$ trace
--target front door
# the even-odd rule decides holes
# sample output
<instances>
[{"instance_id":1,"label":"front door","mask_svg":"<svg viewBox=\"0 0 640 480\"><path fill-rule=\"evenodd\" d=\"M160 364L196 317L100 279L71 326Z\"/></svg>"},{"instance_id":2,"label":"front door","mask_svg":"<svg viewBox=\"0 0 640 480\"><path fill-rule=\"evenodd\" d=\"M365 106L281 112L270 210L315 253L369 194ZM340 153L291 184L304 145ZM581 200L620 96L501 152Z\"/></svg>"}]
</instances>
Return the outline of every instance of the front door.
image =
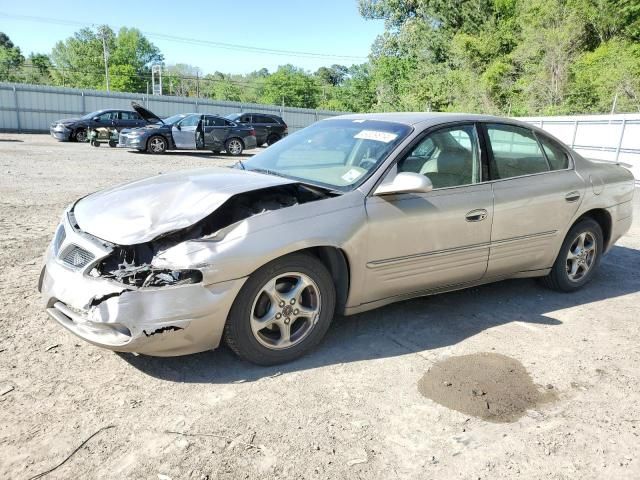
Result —
<instances>
[{"instance_id":1,"label":"front door","mask_svg":"<svg viewBox=\"0 0 640 480\"><path fill-rule=\"evenodd\" d=\"M495 203L490 255L487 276L498 277L524 271L544 269L552 267L559 245L563 240L565 231L581 202L585 184L572 167L567 152L552 140L525 127L502 124L485 124L490 154L490 165Z\"/></svg>"},{"instance_id":2,"label":"front door","mask_svg":"<svg viewBox=\"0 0 640 480\"><path fill-rule=\"evenodd\" d=\"M471 282L482 278L487 268L493 211L493 195L490 183L481 183L480 146L476 127L472 124L464 124L438 130L427 135L404 157L399 161L389 175L394 175L398 172L412 172L426 175L433 182L434 190L428 193L369 196L366 205L369 233L366 272L367 279L364 297L365 302Z\"/></svg>"},{"instance_id":3,"label":"front door","mask_svg":"<svg viewBox=\"0 0 640 480\"><path fill-rule=\"evenodd\" d=\"M189 115L176 124L172 127L172 134L175 145L177 149L196 149L196 135L199 123L200 123L201 115Z\"/></svg>"}]
</instances>

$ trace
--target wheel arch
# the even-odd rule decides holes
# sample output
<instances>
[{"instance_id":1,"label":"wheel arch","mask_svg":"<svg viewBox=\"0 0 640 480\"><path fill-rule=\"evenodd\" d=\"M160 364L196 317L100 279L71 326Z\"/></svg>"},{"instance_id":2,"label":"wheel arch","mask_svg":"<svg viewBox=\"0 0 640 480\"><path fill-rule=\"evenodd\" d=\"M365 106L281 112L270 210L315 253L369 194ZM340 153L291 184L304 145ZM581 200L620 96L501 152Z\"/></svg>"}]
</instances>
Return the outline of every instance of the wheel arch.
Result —
<instances>
[{"instance_id":1,"label":"wheel arch","mask_svg":"<svg viewBox=\"0 0 640 480\"><path fill-rule=\"evenodd\" d=\"M602 230L603 236L604 249L605 253L609 249L612 231L612 219L610 214L605 208L594 208L583 213L571 226L572 227L580 221L586 218L591 218L599 224Z\"/></svg>"},{"instance_id":2,"label":"wheel arch","mask_svg":"<svg viewBox=\"0 0 640 480\"><path fill-rule=\"evenodd\" d=\"M343 250L335 246L325 245L316 246L294 249L283 254L269 259L268 261L258 267L254 271L269 263L292 254L306 254L311 255L318 259L327 269L331 275L336 291L336 313L342 314L346 306L351 284L350 280L351 276L351 270L347 255Z\"/></svg>"}]
</instances>

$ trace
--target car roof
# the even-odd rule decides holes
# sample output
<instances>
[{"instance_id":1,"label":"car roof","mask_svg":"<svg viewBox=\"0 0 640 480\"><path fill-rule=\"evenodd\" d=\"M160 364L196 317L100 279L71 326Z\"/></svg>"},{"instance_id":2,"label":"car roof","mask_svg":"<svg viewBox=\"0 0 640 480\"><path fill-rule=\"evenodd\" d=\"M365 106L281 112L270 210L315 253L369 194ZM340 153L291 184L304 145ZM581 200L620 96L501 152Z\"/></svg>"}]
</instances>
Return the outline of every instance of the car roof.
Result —
<instances>
[{"instance_id":1,"label":"car roof","mask_svg":"<svg viewBox=\"0 0 640 480\"><path fill-rule=\"evenodd\" d=\"M420 124L425 127L444 123L466 121L478 121L506 123L523 126L532 129L533 125L509 118L490 115L462 113L434 112L390 112L384 113L348 114L328 118L322 121L329 121L337 119L350 120L372 120L394 122L412 126Z\"/></svg>"}]
</instances>

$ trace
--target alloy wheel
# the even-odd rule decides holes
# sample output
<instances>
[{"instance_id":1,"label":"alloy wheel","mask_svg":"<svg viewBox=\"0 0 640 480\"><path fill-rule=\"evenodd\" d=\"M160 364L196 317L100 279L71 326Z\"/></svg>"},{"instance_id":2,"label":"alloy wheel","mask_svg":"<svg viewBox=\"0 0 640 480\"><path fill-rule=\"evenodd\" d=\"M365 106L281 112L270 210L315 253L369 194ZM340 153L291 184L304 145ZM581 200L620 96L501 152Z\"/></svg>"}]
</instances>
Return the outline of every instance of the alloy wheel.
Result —
<instances>
[{"instance_id":1,"label":"alloy wheel","mask_svg":"<svg viewBox=\"0 0 640 480\"><path fill-rule=\"evenodd\" d=\"M275 276L261 288L254 300L251 310L251 329L256 340L262 345L270 349L279 350L289 348L298 344L308 336L315 326L319 318L321 307L321 299L319 286L308 276L298 272L288 272Z\"/></svg>"},{"instance_id":2,"label":"alloy wheel","mask_svg":"<svg viewBox=\"0 0 640 480\"><path fill-rule=\"evenodd\" d=\"M149 147L152 152L155 153L160 153L164 151L165 149L165 144L164 140L158 137L154 137L156 138L151 139L149 143Z\"/></svg>"},{"instance_id":3,"label":"alloy wheel","mask_svg":"<svg viewBox=\"0 0 640 480\"><path fill-rule=\"evenodd\" d=\"M82 143L86 141L87 139L87 135L86 130L82 129L81 129L77 131L75 137L77 142Z\"/></svg>"},{"instance_id":4,"label":"alloy wheel","mask_svg":"<svg viewBox=\"0 0 640 480\"><path fill-rule=\"evenodd\" d=\"M229 141L228 146L229 153L233 155L239 155L242 151L242 145L239 140L234 139Z\"/></svg>"},{"instance_id":5,"label":"alloy wheel","mask_svg":"<svg viewBox=\"0 0 640 480\"><path fill-rule=\"evenodd\" d=\"M574 240L568 250L566 262L566 269L569 280L573 282L578 282L589 272L596 258L597 252L597 243L594 235L590 232L581 232Z\"/></svg>"}]
</instances>

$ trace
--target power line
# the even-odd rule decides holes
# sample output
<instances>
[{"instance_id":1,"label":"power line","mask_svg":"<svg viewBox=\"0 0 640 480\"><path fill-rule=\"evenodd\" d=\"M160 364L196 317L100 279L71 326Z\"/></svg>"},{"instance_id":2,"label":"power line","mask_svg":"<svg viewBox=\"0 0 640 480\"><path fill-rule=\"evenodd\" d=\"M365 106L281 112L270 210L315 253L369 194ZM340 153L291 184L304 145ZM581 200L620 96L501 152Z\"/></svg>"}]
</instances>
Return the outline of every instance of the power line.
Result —
<instances>
[{"instance_id":1,"label":"power line","mask_svg":"<svg viewBox=\"0 0 640 480\"><path fill-rule=\"evenodd\" d=\"M366 56L331 54L326 54L315 52L288 50L268 48L256 46L213 41L177 36L145 31L141 31L144 35L178 43L206 46L213 48L226 49L240 51L261 53L269 55L276 55L305 58L325 58L340 59L367 60ZM23 15L17 15L0 12L0 17L42 23L74 26L89 27L96 26L93 24L69 20Z\"/></svg>"}]
</instances>

